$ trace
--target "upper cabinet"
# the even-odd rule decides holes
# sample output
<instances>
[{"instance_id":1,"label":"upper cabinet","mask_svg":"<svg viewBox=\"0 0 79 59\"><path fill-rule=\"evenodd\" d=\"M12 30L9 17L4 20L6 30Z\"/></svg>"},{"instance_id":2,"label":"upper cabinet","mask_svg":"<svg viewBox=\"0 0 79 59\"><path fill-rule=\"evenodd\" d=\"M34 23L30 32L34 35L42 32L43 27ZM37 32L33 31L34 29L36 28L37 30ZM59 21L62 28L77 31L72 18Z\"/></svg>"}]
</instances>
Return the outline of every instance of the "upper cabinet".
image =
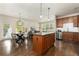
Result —
<instances>
[{"instance_id":1,"label":"upper cabinet","mask_svg":"<svg viewBox=\"0 0 79 59\"><path fill-rule=\"evenodd\" d=\"M78 24L77 24L79 28L79 15L77 17L77 22Z\"/></svg>"},{"instance_id":2,"label":"upper cabinet","mask_svg":"<svg viewBox=\"0 0 79 59\"><path fill-rule=\"evenodd\" d=\"M78 18L79 17L75 16L73 18L73 23L74 27L78 27L78 23L77 22Z\"/></svg>"},{"instance_id":3,"label":"upper cabinet","mask_svg":"<svg viewBox=\"0 0 79 59\"><path fill-rule=\"evenodd\" d=\"M71 17L62 18L65 20L63 20L63 24L66 23L73 23L73 18Z\"/></svg>"},{"instance_id":4,"label":"upper cabinet","mask_svg":"<svg viewBox=\"0 0 79 59\"><path fill-rule=\"evenodd\" d=\"M63 24L66 23L68 23L68 19L70 18L67 17L65 18L63 18Z\"/></svg>"},{"instance_id":5,"label":"upper cabinet","mask_svg":"<svg viewBox=\"0 0 79 59\"><path fill-rule=\"evenodd\" d=\"M78 16L74 16L73 19L74 27L79 27L79 14Z\"/></svg>"},{"instance_id":6,"label":"upper cabinet","mask_svg":"<svg viewBox=\"0 0 79 59\"><path fill-rule=\"evenodd\" d=\"M75 27L79 27L79 16L78 15L76 16L64 17L65 18L58 19L56 20L57 24L57 28L62 28L63 26L63 24L68 23L73 23L74 28Z\"/></svg>"},{"instance_id":7,"label":"upper cabinet","mask_svg":"<svg viewBox=\"0 0 79 59\"><path fill-rule=\"evenodd\" d=\"M69 17L68 19L68 23L73 23L73 17Z\"/></svg>"},{"instance_id":8,"label":"upper cabinet","mask_svg":"<svg viewBox=\"0 0 79 59\"><path fill-rule=\"evenodd\" d=\"M56 27L59 28L63 28L63 19L56 19Z\"/></svg>"}]
</instances>

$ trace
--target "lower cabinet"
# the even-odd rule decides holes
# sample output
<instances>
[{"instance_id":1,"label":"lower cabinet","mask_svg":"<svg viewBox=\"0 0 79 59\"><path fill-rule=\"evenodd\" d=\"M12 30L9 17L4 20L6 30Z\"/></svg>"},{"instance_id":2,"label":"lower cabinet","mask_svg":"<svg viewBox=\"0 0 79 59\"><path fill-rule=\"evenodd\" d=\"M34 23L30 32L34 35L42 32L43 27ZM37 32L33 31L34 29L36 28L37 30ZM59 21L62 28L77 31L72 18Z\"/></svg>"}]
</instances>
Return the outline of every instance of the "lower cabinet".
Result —
<instances>
[{"instance_id":1,"label":"lower cabinet","mask_svg":"<svg viewBox=\"0 0 79 59\"><path fill-rule=\"evenodd\" d=\"M48 49L54 45L55 39L55 33L51 33L53 34L41 35L33 35L33 51L34 51L39 55L43 55Z\"/></svg>"},{"instance_id":2,"label":"lower cabinet","mask_svg":"<svg viewBox=\"0 0 79 59\"><path fill-rule=\"evenodd\" d=\"M77 42L78 40L78 34L79 33L75 32L74 31L73 38L74 36L73 41Z\"/></svg>"},{"instance_id":3,"label":"lower cabinet","mask_svg":"<svg viewBox=\"0 0 79 59\"><path fill-rule=\"evenodd\" d=\"M73 41L73 33L71 32L63 32L62 35L63 40L66 41Z\"/></svg>"},{"instance_id":4,"label":"lower cabinet","mask_svg":"<svg viewBox=\"0 0 79 59\"><path fill-rule=\"evenodd\" d=\"M74 35L74 40L75 42L79 42L79 33L77 32L75 32Z\"/></svg>"},{"instance_id":5,"label":"lower cabinet","mask_svg":"<svg viewBox=\"0 0 79 59\"><path fill-rule=\"evenodd\" d=\"M79 33L77 32L63 32L62 35L62 37L64 41L68 41L79 42Z\"/></svg>"}]
</instances>

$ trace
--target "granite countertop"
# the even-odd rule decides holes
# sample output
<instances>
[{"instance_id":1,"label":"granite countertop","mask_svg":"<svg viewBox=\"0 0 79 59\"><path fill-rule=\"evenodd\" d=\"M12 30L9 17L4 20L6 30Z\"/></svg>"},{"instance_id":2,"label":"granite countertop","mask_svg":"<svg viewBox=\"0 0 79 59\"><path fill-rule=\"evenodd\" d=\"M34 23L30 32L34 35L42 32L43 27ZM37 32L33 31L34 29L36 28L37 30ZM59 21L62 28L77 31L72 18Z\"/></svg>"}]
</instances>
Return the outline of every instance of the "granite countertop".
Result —
<instances>
[{"instance_id":1,"label":"granite countertop","mask_svg":"<svg viewBox=\"0 0 79 59\"><path fill-rule=\"evenodd\" d=\"M35 33L35 35L45 35L50 34L55 32L43 32L41 33Z\"/></svg>"}]
</instances>

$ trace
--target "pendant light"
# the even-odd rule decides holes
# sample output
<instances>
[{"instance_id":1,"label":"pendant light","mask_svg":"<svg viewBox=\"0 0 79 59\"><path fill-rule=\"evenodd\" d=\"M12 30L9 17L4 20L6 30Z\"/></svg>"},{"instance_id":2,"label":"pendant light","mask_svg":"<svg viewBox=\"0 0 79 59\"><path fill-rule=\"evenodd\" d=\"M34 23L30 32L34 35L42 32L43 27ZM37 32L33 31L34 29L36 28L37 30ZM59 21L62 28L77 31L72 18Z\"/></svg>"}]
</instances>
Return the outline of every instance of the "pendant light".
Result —
<instances>
[{"instance_id":1,"label":"pendant light","mask_svg":"<svg viewBox=\"0 0 79 59\"><path fill-rule=\"evenodd\" d=\"M41 20L43 16L42 13L42 3L40 3L40 18Z\"/></svg>"},{"instance_id":2,"label":"pendant light","mask_svg":"<svg viewBox=\"0 0 79 59\"><path fill-rule=\"evenodd\" d=\"M48 8L48 21L50 21L50 8Z\"/></svg>"},{"instance_id":3,"label":"pendant light","mask_svg":"<svg viewBox=\"0 0 79 59\"><path fill-rule=\"evenodd\" d=\"M41 0L40 7L40 21L39 25L40 35L42 32L41 23L43 15L42 14L42 0Z\"/></svg>"}]
</instances>

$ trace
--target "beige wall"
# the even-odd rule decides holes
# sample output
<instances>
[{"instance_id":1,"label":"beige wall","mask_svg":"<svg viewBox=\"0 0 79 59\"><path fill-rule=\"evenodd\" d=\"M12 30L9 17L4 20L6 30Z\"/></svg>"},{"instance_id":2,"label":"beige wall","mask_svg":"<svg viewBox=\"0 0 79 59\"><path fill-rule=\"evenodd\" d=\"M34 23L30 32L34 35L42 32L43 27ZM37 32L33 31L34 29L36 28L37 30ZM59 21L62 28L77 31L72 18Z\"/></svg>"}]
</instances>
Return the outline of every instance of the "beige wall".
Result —
<instances>
[{"instance_id":1,"label":"beige wall","mask_svg":"<svg viewBox=\"0 0 79 59\"><path fill-rule=\"evenodd\" d=\"M4 31L3 33L3 24L6 24L4 23L9 24L10 24L11 28L12 26L12 30L15 34L16 30L16 22L20 19L12 17L3 15L0 15L0 39L1 41L4 37L3 36ZM23 20L24 24L24 27L27 28L27 32L30 28L31 27L35 27L33 28L39 29L38 26L38 22L31 20L33 21L30 20L26 21L28 20Z\"/></svg>"}]
</instances>

